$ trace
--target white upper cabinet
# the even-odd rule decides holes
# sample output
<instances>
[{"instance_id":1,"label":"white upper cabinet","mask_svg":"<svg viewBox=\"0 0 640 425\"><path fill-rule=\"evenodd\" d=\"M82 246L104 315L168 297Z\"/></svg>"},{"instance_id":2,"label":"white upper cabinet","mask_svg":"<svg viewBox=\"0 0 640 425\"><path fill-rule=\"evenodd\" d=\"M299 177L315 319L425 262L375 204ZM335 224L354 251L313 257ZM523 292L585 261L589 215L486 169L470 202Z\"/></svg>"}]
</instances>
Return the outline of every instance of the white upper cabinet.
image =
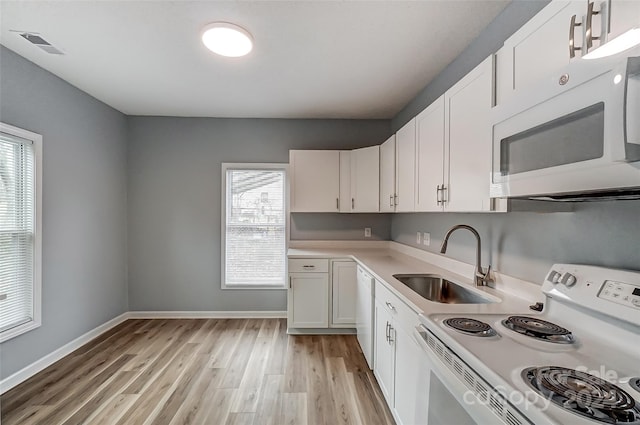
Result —
<instances>
[{"instance_id":1,"label":"white upper cabinet","mask_svg":"<svg viewBox=\"0 0 640 425\"><path fill-rule=\"evenodd\" d=\"M532 83L540 79L554 75L556 71L569 63L571 59L569 35L572 18L575 14L575 22L581 24L587 12L587 0L578 1L553 1L543 9L506 41L503 47L496 53L496 70L498 81L496 93L497 104L501 104L519 90L526 88ZM585 26L574 26L574 48L581 49L584 43L583 30ZM583 50L575 50L575 58L580 58Z\"/></svg>"},{"instance_id":2,"label":"white upper cabinet","mask_svg":"<svg viewBox=\"0 0 640 425\"><path fill-rule=\"evenodd\" d=\"M489 57L446 92L444 97L445 107L445 139L448 143L445 153L445 189L441 196L446 211L491 211L492 205L489 192L492 154L492 134L489 114L492 107L494 74L493 57Z\"/></svg>"},{"instance_id":3,"label":"white upper cabinet","mask_svg":"<svg viewBox=\"0 0 640 425\"><path fill-rule=\"evenodd\" d=\"M290 150L290 174L291 212L339 212L340 181L339 151L325 150Z\"/></svg>"},{"instance_id":4,"label":"white upper cabinet","mask_svg":"<svg viewBox=\"0 0 640 425\"><path fill-rule=\"evenodd\" d=\"M379 212L379 190L380 145L363 148L350 151L350 190L351 194L350 205L352 212Z\"/></svg>"},{"instance_id":5,"label":"white upper cabinet","mask_svg":"<svg viewBox=\"0 0 640 425\"><path fill-rule=\"evenodd\" d=\"M352 151L339 151L339 158L340 177L339 188L339 212L352 212L351 190L352 191L351 185L352 163Z\"/></svg>"},{"instance_id":6,"label":"white upper cabinet","mask_svg":"<svg viewBox=\"0 0 640 425\"><path fill-rule=\"evenodd\" d=\"M416 118L416 132L417 136L416 147L416 211L441 211L442 207L439 198L440 194L439 190L444 182L444 159L445 137L445 104L443 95L419 114Z\"/></svg>"},{"instance_id":7,"label":"white upper cabinet","mask_svg":"<svg viewBox=\"0 0 640 425\"><path fill-rule=\"evenodd\" d=\"M380 189L379 196L379 208L380 212L391 212L395 211L395 174L396 166L395 162L396 148L395 134L394 134L380 146L380 180L379 185Z\"/></svg>"},{"instance_id":8,"label":"white upper cabinet","mask_svg":"<svg viewBox=\"0 0 640 425\"><path fill-rule=\"evenodd\" d=\"M493 204L489 196L492 144L489 114L492 106L494 81L493 57L489 57L452 87L416 117L417 136L416 151L416 211L482 212L492 210Z\"/></svg>"},{"instance_id":9,"label":"white upper cabinet","mask_svg":"<svg viewBox=\"0 0 640 425\"><path fill-rule=\"evenodd\" d=\"M609 41L616 37L633 28L640 28L640 1L636 0L611 0L610 7L610 27L608 37Z\"/></svg>"},{"instance_id":10,"label":"white upper cabinet","mask_svg":"<svg viewBox=\"0 0 640 425\"><path fill-rule=\"evenodd\" d=\"M414 118L396 132L396 174L395 184L396 188L395 197L395 212L410 212L415 211L415 157L416 135L416 119Z\"/></svg>"},{"instance_id":11,"label":"white upper cabinet","mask_svg":"<svg viewBox=\"0 0 640 425\"><path fill-rule=\"evenodd\" d=\"M632 28L640 28L640 0L555 0L550 3L507 40L496 55L496 72L497 76L496 99L499 106L520 90L543 78L559 78L558 71L572 61L580 60L584 56Z\"/></svg>"}]
</instances>

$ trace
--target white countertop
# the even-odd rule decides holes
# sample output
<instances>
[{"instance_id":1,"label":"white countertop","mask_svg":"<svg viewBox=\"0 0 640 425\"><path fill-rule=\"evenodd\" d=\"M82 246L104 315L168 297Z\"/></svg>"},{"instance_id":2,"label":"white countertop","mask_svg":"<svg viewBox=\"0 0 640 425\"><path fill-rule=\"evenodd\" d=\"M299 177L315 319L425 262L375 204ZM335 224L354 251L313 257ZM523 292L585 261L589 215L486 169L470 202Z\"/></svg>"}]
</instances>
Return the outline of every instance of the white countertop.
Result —
<instances>
[{"instance_id":1,"label":"white countertop","mask_svg":"<svg viewBox=\"0 0 640 425\"><path fill-rule=\"evenodd\" d=\"M298 242L296 247L288 249L288 258L315 258L352 259L357 262L416 312L429 314L438 313L465 313L469 314L484 313L492 313L496 314L507 313L516 314L530 311L529 306L537 301L541 301L544 297L539 286L530 283L524 284L521 291L516 288L511 288L509 292L487 287L476 287L471 278L472 271L467 276L460 274L474 269L463 263L457 270L461 272L456 274L456 269L445 269L434 264L414 257L401 252L391 243L389 247L366 248L359 244L351 248L347 247L330 247L328 243L324 243L325 247L302 247L302 242ZM424 273L441 275L450 280L464 285L473 291L478 291L499 299L499 302L482 304L446 304L434 302L425 299L393 277L394 274L413 274ZM403 245L402 250L415 249Z\"/></svg>"}]
</instances>

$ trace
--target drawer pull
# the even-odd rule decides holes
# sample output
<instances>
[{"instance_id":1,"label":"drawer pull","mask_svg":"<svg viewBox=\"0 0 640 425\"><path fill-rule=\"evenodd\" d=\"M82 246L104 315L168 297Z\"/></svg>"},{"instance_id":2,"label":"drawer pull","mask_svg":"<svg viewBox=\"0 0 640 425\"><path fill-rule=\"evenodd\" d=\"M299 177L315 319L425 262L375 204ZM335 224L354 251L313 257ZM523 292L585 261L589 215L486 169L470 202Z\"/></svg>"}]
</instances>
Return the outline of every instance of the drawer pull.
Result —
<instances>
[{"instance_id":1,"label":"drawer pull","mask_svg":"<svg viewBox=\"0 0 640 425\"><path fill-rule=\"evenodd\" d=\"M394 306L389 302L385 302L386 306L392 311L395 312L396 310Z\"/></svg>"},{"instance_id":2,"label":"drawer pull","mask_svg":"<svg viewBox=\"0 0 640 425\"><path fill-rule=\"evenodd\" d=\"M315 265L303 265L303 268L308 269L314 269L315 267Z\"/></svg>"}]
</instances>

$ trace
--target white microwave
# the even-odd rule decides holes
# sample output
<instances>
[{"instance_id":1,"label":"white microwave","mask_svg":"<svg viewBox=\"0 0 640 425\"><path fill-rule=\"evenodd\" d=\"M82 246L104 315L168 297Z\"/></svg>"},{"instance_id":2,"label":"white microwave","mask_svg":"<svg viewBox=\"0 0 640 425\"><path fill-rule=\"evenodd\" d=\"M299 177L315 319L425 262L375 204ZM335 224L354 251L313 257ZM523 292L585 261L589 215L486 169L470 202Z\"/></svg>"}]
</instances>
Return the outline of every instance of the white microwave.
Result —
<instances>
[{"instance_id":1,"label":"white microwave","mask_svg":"<svg viewBox=\"0 0 640 425\"><path fill-rule=\"evenodd\" d=\"M492 113L493 134L491 186L491 198L521 197L526 198L545 197L574 199L576 194L586 195L602 193L640 193L640 140L640 47L615 56L592 60L582 59L575 61L552 77L533 86L524 93L515 94L506 104L496 106Z\"/></svg>"}]
</instances>

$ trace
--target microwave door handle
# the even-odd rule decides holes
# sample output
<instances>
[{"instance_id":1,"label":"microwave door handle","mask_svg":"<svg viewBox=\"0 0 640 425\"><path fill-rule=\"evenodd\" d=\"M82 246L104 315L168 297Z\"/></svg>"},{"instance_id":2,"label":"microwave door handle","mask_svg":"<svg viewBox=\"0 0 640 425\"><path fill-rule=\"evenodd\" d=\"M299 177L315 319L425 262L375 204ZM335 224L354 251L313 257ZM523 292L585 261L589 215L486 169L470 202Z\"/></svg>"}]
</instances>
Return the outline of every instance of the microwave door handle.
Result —
<instances>
[{"instance_id":1,"label":"microwave door handle","mask_svg":"<svg viewBox=\"0 0 640 425\"><path fill-rule=\"evenodd\" d=\"M608 106L610 111L605 111L605 140L609 145L611 160L621 162L631 162L640 160L640 125L634 117L640 116L640 57L627 57L620 65L614 68L610 74L613 86L610 92L610 101ZM627 149L628 145L636 145L631 148Z\"/></svg>"}]
</instances>

